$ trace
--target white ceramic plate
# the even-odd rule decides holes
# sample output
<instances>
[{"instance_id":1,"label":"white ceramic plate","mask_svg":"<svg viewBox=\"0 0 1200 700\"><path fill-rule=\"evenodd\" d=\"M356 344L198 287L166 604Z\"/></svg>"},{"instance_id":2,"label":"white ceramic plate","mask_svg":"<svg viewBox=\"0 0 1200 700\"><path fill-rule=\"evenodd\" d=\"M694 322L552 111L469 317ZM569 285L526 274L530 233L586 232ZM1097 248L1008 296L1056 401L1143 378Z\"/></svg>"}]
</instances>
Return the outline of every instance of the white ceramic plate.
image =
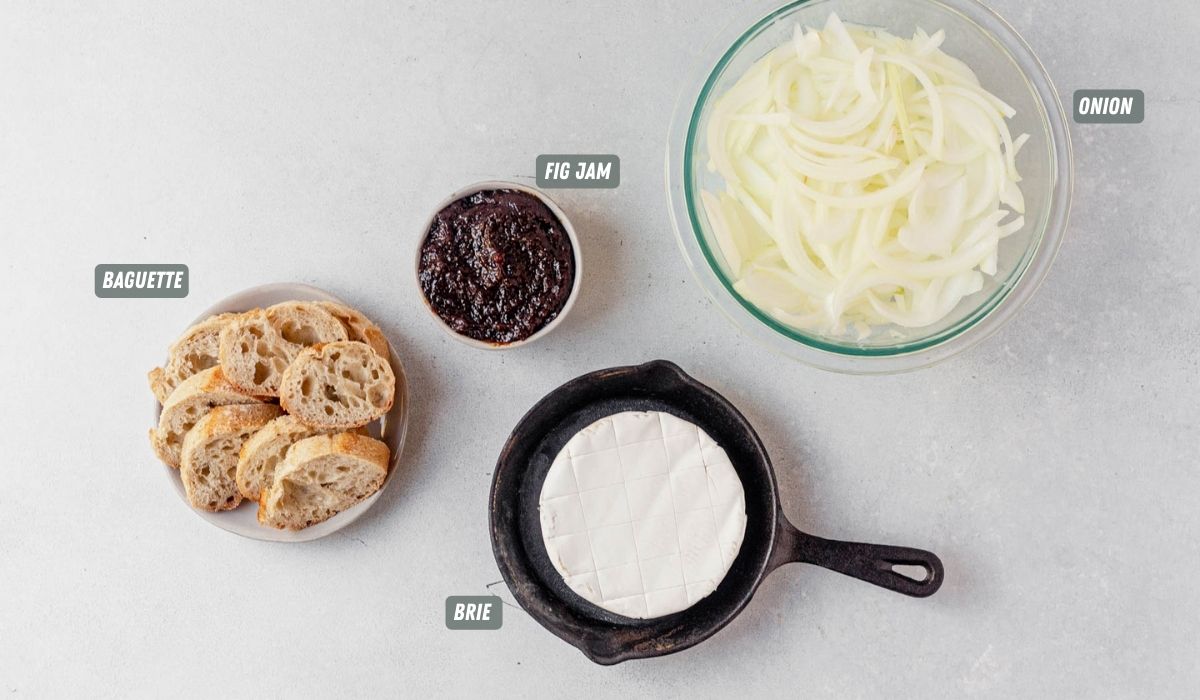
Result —
<instances>
[{"instance_id":1,"label":"white ceramic plate","mask_svg":"<svg viewBox=\"0 0 1200 700\"><path fill-rule=\"evenodd\" d=\"M396 377L395 401L390 412L369 426L371 435L387 443L391 454L388 474L382 487L374 494L355 506L323 522L296 532L265 527L257 523L257 504L246 500L236 509L215 513L193 509L188 503L178 470L165 465L161 466L174 489L185 505L197 515L220 528L256 540L280 542L304 542L324 537L352 523L374 504L391 482L396 470L405 440L408 417L408 388L404 368L392 345L389 358ZM208 309L179 332L212 315L225 312L241 312L290 300L309 301L331 301L355 307L318 288L298 283L277 283L251 288L225 298ZM162 407L155 400L153 418L156 426Z\"/></svg>"}]
</instances>

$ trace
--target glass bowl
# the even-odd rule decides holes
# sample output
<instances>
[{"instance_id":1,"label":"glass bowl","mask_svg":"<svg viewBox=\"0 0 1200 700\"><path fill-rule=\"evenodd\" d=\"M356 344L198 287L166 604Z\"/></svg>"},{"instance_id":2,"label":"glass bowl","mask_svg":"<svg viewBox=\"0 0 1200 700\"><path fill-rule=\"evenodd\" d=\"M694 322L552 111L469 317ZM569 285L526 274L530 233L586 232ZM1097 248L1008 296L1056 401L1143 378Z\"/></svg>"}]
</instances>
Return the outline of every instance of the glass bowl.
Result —
<instances>
[{"instance_id":1,"label":"glass bowl","mask_svg":"<svg viewBox=\"0 0 1200 700\"><path fill-rule=\"evenodd\" d=\"M1072 185L1072 155L1066 116L1055 89L1040 62L1017 32L994 12L974 0L798 0L769 11L759 10L735 20L715 41L678 101L669 133L665 174L670 212L685 260L712 301L745 333L784 354L823 369L860 374L900 372L927 366L962 351L996 331L1027 302L1048 272L1063 237L1069 213ZM940 322L926 327L875 326L867 339L802 330L782 324L736 292L699 196L702 190L723 191L723 177L707 170L708 154L705 133L713 102L738 80L751 65L772 50L789 41L795 24L821 28L832 11L845 22L880 28L906 38L919 27L931 34L944 29L946 37L942 50L973 67L982 85L1017 110L1008 123L1013 134L1028 133L1030 138L1016 156L1026 206L1024 227L1000 242L996 275L985 277L983 289L965 298Z\"/></svg>"}]
</instances>

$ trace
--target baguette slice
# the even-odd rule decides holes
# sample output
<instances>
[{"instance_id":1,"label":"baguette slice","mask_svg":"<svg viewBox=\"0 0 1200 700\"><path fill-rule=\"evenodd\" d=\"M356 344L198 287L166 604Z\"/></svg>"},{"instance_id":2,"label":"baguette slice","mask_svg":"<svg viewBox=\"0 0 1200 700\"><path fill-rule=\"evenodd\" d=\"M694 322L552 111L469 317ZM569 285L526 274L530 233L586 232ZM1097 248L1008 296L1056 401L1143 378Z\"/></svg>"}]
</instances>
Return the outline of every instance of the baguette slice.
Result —
<instances>
[{"instance_id":1,"label":"baguette slice","mask_svg":"<svg viewBox=\"0 0 1200 700\"><path fill-rule=\"evenodd\" d=\"M216 366L218 362L219 335L224 326L239 314L226 313L212 316L191 327L169 347L167 361L163 367L155 367L148 375L150 387L160 404L165 404L171 393L178 385L191 376L203 370Z\"/></svg>"},{"instance_id":2,"label":"baguette slice","mask_svg":"<svg viewBox=\"0 0 1200 700\"><path fill-rule=\"evenodd\" d=\"M276 396L283 372L304 348L311 345L348 339L345 328L332 314L312 302L285 302L270 307L249 312L230 322L220 333L219 348L219 361L228 380L247 393L263 396Z\"/></svg>"},{"instance_id":3,"label":"baguette slice","mask_svg":"<svg viewBox=\"0 0 1200 700\"><path fill-rule=\"evenodd\" d=\"M226 380L220 367L214 367L195 374L184 381L173 391L162 410L158 427L150 431L151 443L156 453L163 462L173 467L180 466L182 445L186 434L214 407L228 405L262 403L258 398L244 394Z\"/></svg>"},{"instance_id":4,"label":"baguette slice","mask_svg":"<svg viewBox=\"0 0 1200 700\"><path fill-rule=\"evenodd\" d=\"M298 530L322 522L368 497L380 489L387 475L390 453L386 444L372 438L352 433L338 433L307 438L294 444L288 451L285 459L276 471L274 483L260 494L258 517L259 523L281 529Z\"/></svg>"},{"instance_id":5,"label":"baguette slice","mask_svg":"<svg viewBox=\"0 0 1200 700\"><path fill-rule=\"evenodd\" d=\"M241 449L236 468L236 481L239 492L247 499L258 501L262 490L272 486L275 471L293 444L306 438L331 432L331 430L309 427L293 416L283 415L274 419L247 440Z\"/></svg>"},{"instance_id":6,"label":"baguette slice","mask_svg":"<svg viewBox=\"0 0 1200 700\"><path fill-rule=\"evenodd\" d=\"M365 343L386 359L390 356L389 345L381 329L360 312L354 309L334 302L323 301L315 303L331 314L341 322L347 333L348 339Z\"/></svg>"},{"instance_id":7,"label":"baguette slice","mask_svg":"<svg viewBox=\"0 0 1200 700\"><path fill-rule=\"evenodd\" d=\"M246 441L282 412L277 405L270 404L216 406L186 434L182 447L180 476L189 502L194 508L210 511L221 511L236 508L243 500L235 479L239 452Z\"/></svg>"},{"instance_id":8,"label":"baguette slice","mask_svg":"<svg viewBox=\"0 0 1200 700\"><path fill-rule=\"evenodd\" d=\"M342 341L306 348L284 372L280 385L280 402L284 409L304 423L313 427L347 429L361 426L386 414L394 403L396 379L389 363L367 344L354 341Z\"/></svg>"}]
</instances>

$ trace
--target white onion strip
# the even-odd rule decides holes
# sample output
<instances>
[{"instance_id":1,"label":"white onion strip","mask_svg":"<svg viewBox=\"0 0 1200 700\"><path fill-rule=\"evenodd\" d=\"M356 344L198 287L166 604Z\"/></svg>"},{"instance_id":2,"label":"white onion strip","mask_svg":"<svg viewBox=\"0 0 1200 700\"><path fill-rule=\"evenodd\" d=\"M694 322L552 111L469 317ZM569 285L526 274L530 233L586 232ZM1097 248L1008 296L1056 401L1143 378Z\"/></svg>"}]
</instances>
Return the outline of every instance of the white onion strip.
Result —
<instances>
[{"instance_id":1,"label":"white onion strip","mask_svg":"<svg viewBox=\"0 0 1200 700\"><path fill-rule=\"evenodd\" d=\"M917 31L911 39L843 23L832 14L821 30L795 28L789 42L760 59L715 103L706 128L710 169L724 178L725 193L702 192L702 205L737 292L784 324L829 334L849 334L860 341L893 327L921 327L940 322L968 295L980 292L999 267L999 241L1023 228L1025 203L1016 166L1017 155L1029 136L1011 136L1006 120L1015 114L1009 105L983 88L969 66L941 51L946 34Z\"/></svg>"}]
</instances>

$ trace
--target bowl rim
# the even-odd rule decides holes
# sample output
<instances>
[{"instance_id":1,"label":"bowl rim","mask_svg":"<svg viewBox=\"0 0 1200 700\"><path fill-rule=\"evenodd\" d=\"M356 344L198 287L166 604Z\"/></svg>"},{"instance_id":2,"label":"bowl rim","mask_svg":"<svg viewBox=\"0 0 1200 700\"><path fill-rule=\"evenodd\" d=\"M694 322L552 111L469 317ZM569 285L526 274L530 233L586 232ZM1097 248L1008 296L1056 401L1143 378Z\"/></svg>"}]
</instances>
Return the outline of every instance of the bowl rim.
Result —
<instances>
[{"instance_id":1,"label":"bowl rim","mask_svg":"<svg viewBox=\"0 0 1200 700\"><path fill-rule=\"evenodd\" d=\"M775 320L735 291L701 232L702 226L690 174L694 171L693 154L701 115L727 65L757 33L803 6L817 4L822 0L794 0L778 6L777 1L746 11L729 23L710 45L706 55L720 57L699 67L680 93L668 134L665 173L669 210L680 249L693 276L724 315L745 334L790 357L823 369L858 374L902 372L925 367L962 352L995 332L1019 311L1042 283L1052 264L1065 235L1073 191L1073 157L1068 124L1063 105L1042 63L1021 35L994 11L976 0L926 0L926 4L936 6L973 24L1010 58L1023 76L1041 112L1037 116L1048 136L1049 197L1043 217L1026 225L1036 226L1035 237L1014 269L991 294L962 319L940 331L910 342L879 346L844 344L791 328Z\"/></svg>"},{"instance_id":2,"label":"bowl rim","mask_svg":"<svg viewBox=\"0 0 1200 700\"><path fill-rule=\"evenodd\" d=\"M440 201L425 220L413 256L414 281L423 306L439 327L456 340L472 347L493 351L509 350L532 343L547 335L562 322L574 305L578 296L583 270L580 244L573 224L560 207L546 193L532 186L516 182L503 180L484 180L462 187ZM529 337L508 343L494 343L471 338L455 331L433 309L420 283L420 264L421 252L435 218L445 207L462 198L481 191L504 189L516 190L532 195L544 204L561 222L571 244L574 266L574 277L572 287L566 300L556 316Z\"/></svg>"}]
</instances>

